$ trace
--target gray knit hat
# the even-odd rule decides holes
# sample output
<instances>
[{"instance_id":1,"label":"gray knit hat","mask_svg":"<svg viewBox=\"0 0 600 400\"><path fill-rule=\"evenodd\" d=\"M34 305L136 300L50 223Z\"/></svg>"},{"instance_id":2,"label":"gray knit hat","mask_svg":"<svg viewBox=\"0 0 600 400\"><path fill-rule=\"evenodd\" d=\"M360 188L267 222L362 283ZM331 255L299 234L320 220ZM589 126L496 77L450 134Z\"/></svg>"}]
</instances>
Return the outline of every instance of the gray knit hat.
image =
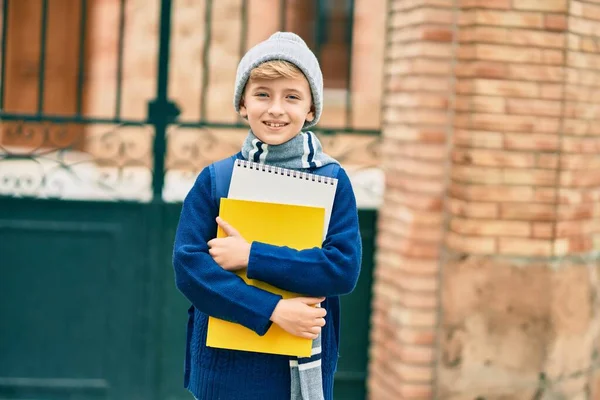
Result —
<instances>
[{"instance_id":1,"label":"gray knit hat","mask_svg":"<svg viewBox=\"0 0 600 400\"><path fill-rule=\"evenodd\" d=\"M240 101L251 72L256 67L265 62L272 60L285 60L297 66L304 74L309 83L312 94L312 99L315 109L315 118L312 122L305 121L304 126L304 130L316 125L321 115L323 106L323 80L322 73L317 58L302 39L296 34L289 32L276 32L268 39L258 44L250 49L241 60L238 66L235 86L234 105L236 112L239 112Z\"/></svg>"}]
</instances>

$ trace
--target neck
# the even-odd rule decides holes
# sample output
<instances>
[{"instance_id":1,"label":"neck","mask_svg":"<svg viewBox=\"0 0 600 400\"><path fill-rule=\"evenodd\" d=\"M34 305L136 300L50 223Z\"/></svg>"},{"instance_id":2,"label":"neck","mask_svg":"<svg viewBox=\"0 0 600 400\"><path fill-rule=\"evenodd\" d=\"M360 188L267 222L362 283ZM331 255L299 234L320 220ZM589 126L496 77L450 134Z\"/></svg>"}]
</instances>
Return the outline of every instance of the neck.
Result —
<instances>
[{"instance_id":1,"label":"neck","mask_svg":"<svg viewBox=\"0 0 600 400\"><path fill-rule=\"evenodd\" d=\"M284 168L297 169L313 169L325 165L338 162L323 152L321 144L315 134L311 132L301 132L289 141L279 145L269 145L261 141L250 130L242 148L242 155L246 160L264 164L272 165Z\"/></svg>"}]
</instances>

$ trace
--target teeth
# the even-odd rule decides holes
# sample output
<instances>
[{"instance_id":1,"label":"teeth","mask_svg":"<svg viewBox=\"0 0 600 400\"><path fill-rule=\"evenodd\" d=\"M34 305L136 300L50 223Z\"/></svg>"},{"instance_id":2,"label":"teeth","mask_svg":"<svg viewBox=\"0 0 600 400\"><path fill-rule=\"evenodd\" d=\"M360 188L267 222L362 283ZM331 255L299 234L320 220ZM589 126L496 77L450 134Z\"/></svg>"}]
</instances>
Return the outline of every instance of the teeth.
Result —
<instances>
[{"instance_id":1,"label":"teeth","mask_svg":"<svg viewBox=\"0 0 600 400\"><path fill-rule=\"evenodd\" d=\"M285 126L285 124L281 124L269 123L268 122L265 124L271 127L281 127Z\"/></svg>"}]
</instances>

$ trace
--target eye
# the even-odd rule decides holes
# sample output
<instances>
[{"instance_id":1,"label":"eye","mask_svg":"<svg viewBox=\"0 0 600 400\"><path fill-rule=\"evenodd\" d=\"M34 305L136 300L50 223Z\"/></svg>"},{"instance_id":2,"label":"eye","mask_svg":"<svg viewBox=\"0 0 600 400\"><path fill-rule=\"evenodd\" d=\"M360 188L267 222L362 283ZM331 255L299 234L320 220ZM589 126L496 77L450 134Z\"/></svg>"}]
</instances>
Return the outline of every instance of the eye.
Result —
<instances>
[{"instance_id":1,"label":"eye","mask_svg":"<svg viewBox=\"0 0 600 400\"><path fill-rule=\"evenodd\" d=\"M300 100L299 96L295 95L290 95L287 97L293 100Z\"/></svg>"},{"instance_id":2,"label":"eye","mask_svg":"<svg viewBox=\"0 0 600 400\"><path fill-rule=\"evenodd\" d=\"M259 92L254 95L257 97L268 97L268 94L264 92Z\"/></svg>"}]
</instances>

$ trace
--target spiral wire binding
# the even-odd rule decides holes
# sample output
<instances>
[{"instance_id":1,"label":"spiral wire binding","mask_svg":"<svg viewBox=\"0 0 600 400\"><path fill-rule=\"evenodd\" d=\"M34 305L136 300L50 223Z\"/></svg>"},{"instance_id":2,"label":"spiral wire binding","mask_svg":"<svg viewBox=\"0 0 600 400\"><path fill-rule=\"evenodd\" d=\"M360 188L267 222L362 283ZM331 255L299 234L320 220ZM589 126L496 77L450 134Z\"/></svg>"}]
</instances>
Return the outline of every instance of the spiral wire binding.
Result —
<instances>
[{"instance_id":1,"label":"spiral wire binding","mask_svg":"<svg viewBox=\"0 0 600 400\"><path fill-rule=\"evenodd\" d=\"M285 176L291 177L303 180L327 184L334 185L337 180L336 178L327 177L309 173L273 166L242 160L237 159L236 162L236 166L255 170Z\"/></svg>"}]
</instances>

